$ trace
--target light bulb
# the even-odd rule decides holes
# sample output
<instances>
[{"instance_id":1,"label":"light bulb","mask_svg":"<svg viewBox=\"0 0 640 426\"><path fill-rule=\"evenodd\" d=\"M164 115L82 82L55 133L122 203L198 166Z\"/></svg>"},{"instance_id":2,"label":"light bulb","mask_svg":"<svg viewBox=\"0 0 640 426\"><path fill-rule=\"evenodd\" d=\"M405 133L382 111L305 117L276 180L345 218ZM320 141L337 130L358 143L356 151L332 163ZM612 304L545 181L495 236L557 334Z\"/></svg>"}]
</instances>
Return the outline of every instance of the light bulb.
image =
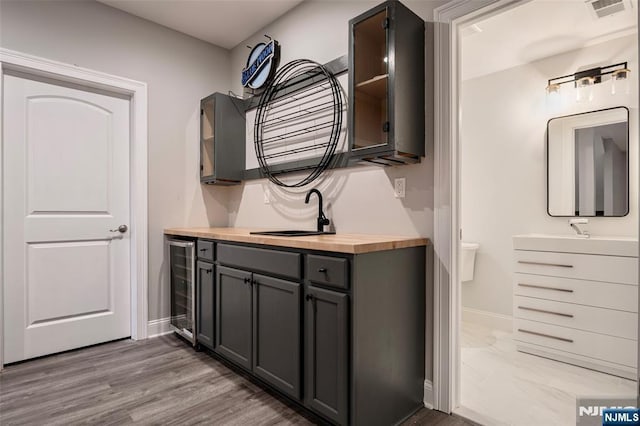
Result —
<instances>
[{"instance_id":1,"label":"light bulb","mask_svg":"<svg viewBox=\"0 0 640 426\"><path fill-rule=\"evenodd\" d=\"M550 83L546 88L547 94L550 95L559 94L560 92L560 85L555 83Z\"/></svg>"},{"instance_id":2,"label":"light bulb","mask_svg":"<svg viewBox=\"0 0 640 426\"><path fill-rule=\"evenodd\" d=\"M630 94L630 80L629 76L630 70L626 68L622 68L624 69L617 70L612 73L611 82L611 94L614 95L619 92L627 95Z\"/></svg>"},{"instance_id":3,"label":"light bulb","mask_svg":"<svg viewBox=\"0 0 640 426\"><path fill-rule=\"evenodd\" d=\"M593 99L593 87L592 87L595 83L595 77L583 77L576 81L576 102L582 102L586 101L591 102Z\"/></svg>"}]
</instances>

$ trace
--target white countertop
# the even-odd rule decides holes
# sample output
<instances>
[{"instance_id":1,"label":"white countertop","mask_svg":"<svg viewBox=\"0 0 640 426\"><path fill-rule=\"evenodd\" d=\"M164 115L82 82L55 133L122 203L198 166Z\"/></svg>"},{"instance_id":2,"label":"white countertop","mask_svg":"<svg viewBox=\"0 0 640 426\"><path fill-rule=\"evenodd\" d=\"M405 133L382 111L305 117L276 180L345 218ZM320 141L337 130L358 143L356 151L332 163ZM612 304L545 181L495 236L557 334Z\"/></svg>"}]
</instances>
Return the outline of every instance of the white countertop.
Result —
<instances>
[{"instance_id":1,"label":"white countertop","mask_svg":"<svg viewBox=\"0 0 640 426\"><path fill-rule=\"evenodd\" d=\"M546 251L605 255L631 257L638 257L639 248L638 239L630 237L610 236L591 236L588 238L580 238L573 235L527 234L521 235L513 235L513 241L514 249L519 250Z\"/></svg>"}]
</instances>

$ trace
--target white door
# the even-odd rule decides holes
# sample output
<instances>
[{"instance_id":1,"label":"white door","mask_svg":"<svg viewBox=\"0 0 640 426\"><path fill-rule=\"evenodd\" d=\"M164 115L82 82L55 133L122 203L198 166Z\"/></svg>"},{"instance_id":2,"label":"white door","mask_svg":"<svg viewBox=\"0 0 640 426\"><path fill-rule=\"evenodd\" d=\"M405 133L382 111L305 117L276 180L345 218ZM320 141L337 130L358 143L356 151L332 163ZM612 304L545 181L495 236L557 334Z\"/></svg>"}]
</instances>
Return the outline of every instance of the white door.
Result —
<instances>
[{"instance_id":1,"label":"white door","mask_svg":"<svg viewBox=\"0 0 640 426\"><path fill-rule=\"evenodd\" d=\"M8 363L130 336L130 267L129 232L109 231L130 223L129 186L129 100L77 87L29 79L25 76L5 74L3 108L4 140L3 180L4 276L4 362Z\"/></svg>"}]
</instances>

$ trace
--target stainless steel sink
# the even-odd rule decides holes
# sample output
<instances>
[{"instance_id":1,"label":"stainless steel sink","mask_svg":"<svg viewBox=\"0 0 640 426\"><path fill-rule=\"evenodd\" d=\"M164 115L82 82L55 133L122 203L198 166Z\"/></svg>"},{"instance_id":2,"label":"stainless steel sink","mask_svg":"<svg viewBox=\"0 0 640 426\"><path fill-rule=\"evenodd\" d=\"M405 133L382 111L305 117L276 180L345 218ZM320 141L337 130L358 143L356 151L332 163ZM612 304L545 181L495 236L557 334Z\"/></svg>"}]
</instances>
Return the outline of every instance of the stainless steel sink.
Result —
<instances>
[{"instance_id":1,"label":"stainless steel sink","mask_svg":"<svg viewBox=\"0 0 640 426\"><path fill-rule=\"evenodd\" d=\"M288 237L303 236L326 235L330 235L335 234L335 232L321 231L297 230L280 230L276 231L268 231L250 232L250 234L260 235L277 236Z\"/></svg>"}]
</instances>

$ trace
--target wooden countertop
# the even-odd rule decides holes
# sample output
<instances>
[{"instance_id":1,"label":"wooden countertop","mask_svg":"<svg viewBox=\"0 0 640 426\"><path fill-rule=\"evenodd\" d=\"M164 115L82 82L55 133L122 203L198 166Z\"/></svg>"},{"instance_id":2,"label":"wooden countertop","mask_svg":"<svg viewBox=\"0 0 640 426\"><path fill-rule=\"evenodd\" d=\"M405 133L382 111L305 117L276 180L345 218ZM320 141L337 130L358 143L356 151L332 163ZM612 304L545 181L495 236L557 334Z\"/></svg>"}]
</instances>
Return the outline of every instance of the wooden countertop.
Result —
<instances>
[{"instance_id":1,"label":"wooden countertop","mask_svg":"<svg viewBox=\"0 0 640 426\"><path fill-rule=\"evenodd\" d=\"M221 228L168 228L163 231L167 235L182 236L258 244L304 249L357 254L428 245L430 241L425 238L415 237L357 234L345 234L289 237L284 237L249 234L253 231L263 231L267 229Z\"/></svg>"}]
</instances>

